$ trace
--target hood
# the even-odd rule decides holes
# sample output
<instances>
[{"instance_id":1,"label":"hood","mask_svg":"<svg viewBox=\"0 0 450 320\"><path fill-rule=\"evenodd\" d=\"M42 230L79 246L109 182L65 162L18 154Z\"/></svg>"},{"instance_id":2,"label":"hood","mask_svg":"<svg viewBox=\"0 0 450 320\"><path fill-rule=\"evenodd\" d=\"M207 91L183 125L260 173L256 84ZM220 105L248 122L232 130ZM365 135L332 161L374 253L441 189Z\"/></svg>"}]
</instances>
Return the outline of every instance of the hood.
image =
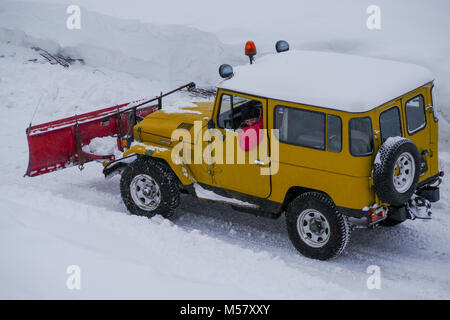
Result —
<instances>
[{"instance_id":1,"label":"hood","mask_svg":"<svg viewBox=\"0 0 450 320\"><path fill-rule=\"evenodd\" d=\"M214 103L210 102L196 102L195 106L191 106L182 108L165 107L161 110L159 110L149 115L142 121L135 126L135 136L136 136L138 128L141 128L141 137L143 141L151 141L157 139L153 142L163 142L156 137L163 138L163 140L171 141L171 136L173 131L179 128L186 129L193 134L192 129L194 126L194 121L201 121L203 126L207 124L207 122L211 117Z\"/></svg>"}]
</instances>

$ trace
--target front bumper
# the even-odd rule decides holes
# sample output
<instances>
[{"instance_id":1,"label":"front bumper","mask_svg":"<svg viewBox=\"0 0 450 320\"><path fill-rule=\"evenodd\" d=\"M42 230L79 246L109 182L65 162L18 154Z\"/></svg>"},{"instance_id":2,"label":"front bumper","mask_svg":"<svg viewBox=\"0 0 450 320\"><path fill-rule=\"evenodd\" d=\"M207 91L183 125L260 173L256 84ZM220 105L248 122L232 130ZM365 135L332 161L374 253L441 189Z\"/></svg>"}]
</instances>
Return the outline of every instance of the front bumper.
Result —
<instances>
[{"instance_id":1,"label":"front bumper","mask_svg":"<svg viewBox=\"0 0 450 320\"><path fill-rule=\"evenodd\" d=\"M117 160L112 162L105 166L103 170L103 174L105 175L105 178L109 179L115 175L120 173L131 163L135 161L138 157L135 153L126 157Z\"/></svg>"}]
</instances>

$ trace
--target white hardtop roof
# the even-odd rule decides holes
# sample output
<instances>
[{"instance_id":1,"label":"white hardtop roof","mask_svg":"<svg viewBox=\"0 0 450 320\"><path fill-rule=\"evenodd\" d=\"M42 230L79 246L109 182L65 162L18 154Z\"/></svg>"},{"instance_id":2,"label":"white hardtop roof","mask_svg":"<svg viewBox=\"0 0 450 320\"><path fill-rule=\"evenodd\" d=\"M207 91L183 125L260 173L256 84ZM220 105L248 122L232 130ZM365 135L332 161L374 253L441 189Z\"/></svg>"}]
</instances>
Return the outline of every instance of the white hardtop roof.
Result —
<instances>
[{"instance_id":1,"label":"white hardtop roof","mask_svg":"<svg viewBox=\"0 0 450 320\"><path fill-rule=\"evenodd\" d=\"M224 80L217 85L221 88L263 97L328 108L350 112L363 112L368 111L419 87L433 80L433 77L429 70L421 66L393 61L342 54L324 52L304 51L289 51L287 52L267 55L258 59L253 63L234 68L234 76L230 79Z\"/></svg>"}]
</instances>

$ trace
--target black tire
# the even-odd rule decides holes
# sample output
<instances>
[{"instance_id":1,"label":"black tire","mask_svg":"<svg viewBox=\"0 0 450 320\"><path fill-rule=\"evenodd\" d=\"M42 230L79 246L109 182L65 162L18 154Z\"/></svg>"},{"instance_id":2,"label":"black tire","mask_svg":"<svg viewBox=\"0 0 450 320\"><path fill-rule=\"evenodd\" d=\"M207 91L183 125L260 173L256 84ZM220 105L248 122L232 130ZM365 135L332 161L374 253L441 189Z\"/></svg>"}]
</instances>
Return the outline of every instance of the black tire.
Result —
<instances>
[{"instance_id":1,"label":"black tire","mask_svg":"<svg viewBox=\"0 0 450 320\"><path fill-rule=\"evenodd\" d=\"M373 177L374 175L374 183L375 191L381 201L396 206L400 206L407 202L412 196L416 189L420 174L421 163L419 151L416 146L411 140L404 138L397 138L394 140L387 140L380 148L375 159ZM414 170L411 186L406 190L398 190L395 186L393 181L395 173L397 159L406 154L411 155L414 166Z\"/></svg>"},{"instance_id":2,"label":"black tire","mask_svg":"<svg viewBox=\"0 0 450 320\"><path fill-rule=\"evenodd\" d=\"M342 253L349 241L351 233L347 218L339 212L331 199L327 196L318 192L309 192L300 195L291 202L288 206L286 217L287 228L290 240L298 251L303 255L310 258L322 260L326 260L336 256ZM306 222L303 216L307 217L312 214L309 209L319 212L322 217L320 217L319 223L323 222L323 218L325 218L329 228L327 234L326 229L321 230L323 235L329 239L318 247L310 244L311 240L307 232L302 236L301 226L297 227L297 223L301 224Z\"/></svg>"},{"instance_id":3,"label":"black tire","mask_svg":"<svg viewBox=\"0 0 450 320\"><path fill-rule=\"evenodd\" d=\"M162 162L151 158L140 158L128 165L122 174L120 185L121 195L124 203L130 213L136 215L149 217L149 218L159 214L167 218L172 217L180 203L180 197L178 180L169 166ZM142 202L138 203L134 200L131 193L133 189L132 186L133 180L138 176L144 176L150 177L155 182L159 189L158 195L160 200L159 203L152 208L143 209L142 206L146 206Z\"/></svg>"}]
</instances>

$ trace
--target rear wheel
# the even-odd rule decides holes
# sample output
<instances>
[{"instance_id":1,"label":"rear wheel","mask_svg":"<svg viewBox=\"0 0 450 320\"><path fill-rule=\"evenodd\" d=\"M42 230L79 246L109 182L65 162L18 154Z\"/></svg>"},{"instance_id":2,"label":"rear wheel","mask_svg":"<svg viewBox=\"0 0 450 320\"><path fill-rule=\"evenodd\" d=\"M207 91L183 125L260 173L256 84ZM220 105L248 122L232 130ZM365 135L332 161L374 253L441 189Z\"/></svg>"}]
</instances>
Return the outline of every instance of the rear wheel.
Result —
<instances>
[{"instance_id":1,"label":"rear wheel","mask_svg":"<svg viewBox=\"0 0 450 320\"><path fill-rule=\"evenodd\" d=\"M317 192L308 192L299 196L289 204L286 219L288 233L291 241L298 251L305 256L315 259L326 260L338 255L343 252L350 238L350 229L346 217L339 212L329 197Z\"/></svg>"},{"instance_id":2,"label":"rear wheel","mask_svg":"<svg viewBox=\"0 0 450 320\"><path fill-rule=\"evenodd\" d=\"M173 172L166 164L151 158L141 158L130 164L123 172L120 184L121 191L121 195L125 205L131 214L150 217L159 214L167 218L173 215L180 202L178 183L177 179Z\"/></svg>"}]
</instances>

